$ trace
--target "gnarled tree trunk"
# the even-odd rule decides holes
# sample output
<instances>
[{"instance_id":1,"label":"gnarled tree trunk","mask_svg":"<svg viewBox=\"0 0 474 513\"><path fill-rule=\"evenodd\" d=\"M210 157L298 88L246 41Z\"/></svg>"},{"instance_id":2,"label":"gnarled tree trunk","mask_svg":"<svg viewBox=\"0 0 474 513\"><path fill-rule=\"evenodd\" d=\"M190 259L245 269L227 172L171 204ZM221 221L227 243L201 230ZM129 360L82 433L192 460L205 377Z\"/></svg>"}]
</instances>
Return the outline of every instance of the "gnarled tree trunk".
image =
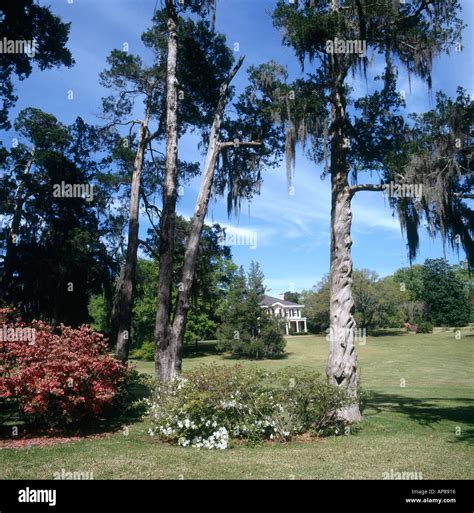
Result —
<instances>
[{"instance_id":1,"label":"gnarled tree trunk","mask_svg":"<svg viewBox=\"0 0 474 513\"><path fill-rule=\"evenodd\" d=\"M130 198L128 239L126 257L121 277L117 310L117 321L116 356L122 363L126 363L128 359L129 348L131 341L132 310L137 262L138 241L139 233L139 213L141 178L144 160L145 151L148 140L148 127L150 115L150 109L148 104L144 121L140 124L137 147L132 177Z\"/></svg>"},{"instance_id":2,"label":"gnarled tree trunk","mask_svg":"<svg viewBox=\"0 0 474 513\"><path fill-rule=\"evenodd\" d=\"M358 386L358 372L357 355L354 343L354 337L356 325L353 315L354 311L354 303L352 295L352 259L350 249L352 243L350 234L352 217L351 208L351 196L347 182L347 177L336 174L332 181L331 241L330 284L330 320L329 343L329 355L327 367L328 383L346 388L353 401L351 405L339 412L340 417L349 422L357 422L362 420L358 404L357 390Z\"/></svg>"},{"instance_id":3,"label":"gnarled tree trunk","mask_svg":"<svg viewBox=\"0 0 474 513\"><path fill-rule=\"evenodd\" d=\"M355 322L353 315L354 311L354 303L352 293L352 259L350 250L352 242L350 233L352 220L351 203L352 194L348 182L348 161L347 157L348 147L346 136L346 106L344 94L344 80L346 69L339 56L333 54L331 58L333 75L331 141L331 183L332 187L331 204L330 293L330 311L329 356L327 366L328 383L345 388L354 402L339 412L340 419L350 422L357 422L362 420L359 408L357 395L358 381L357 355L354 344Z\"/></svg>"}]
</instances>

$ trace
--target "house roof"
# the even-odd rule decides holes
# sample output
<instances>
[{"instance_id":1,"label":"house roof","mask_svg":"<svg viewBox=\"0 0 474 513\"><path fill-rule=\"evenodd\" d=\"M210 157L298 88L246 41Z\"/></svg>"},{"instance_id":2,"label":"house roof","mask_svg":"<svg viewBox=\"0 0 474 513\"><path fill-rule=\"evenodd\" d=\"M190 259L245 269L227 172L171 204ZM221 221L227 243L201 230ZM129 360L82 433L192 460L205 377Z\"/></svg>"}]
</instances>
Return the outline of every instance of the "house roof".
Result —
<instances>
[{"instance_id":1,"label":"house roof","mask_svg":"<svg viewBox=\"0 0 474 513\"><path fill-rule=\"evenodd\" d=\"M281 299L266 295L265 294L259 304L261 306L272 306L278 303L284 306L293 307L299 306L300 307L305 306L299 304Z\"/></svg>"}]
</instances>

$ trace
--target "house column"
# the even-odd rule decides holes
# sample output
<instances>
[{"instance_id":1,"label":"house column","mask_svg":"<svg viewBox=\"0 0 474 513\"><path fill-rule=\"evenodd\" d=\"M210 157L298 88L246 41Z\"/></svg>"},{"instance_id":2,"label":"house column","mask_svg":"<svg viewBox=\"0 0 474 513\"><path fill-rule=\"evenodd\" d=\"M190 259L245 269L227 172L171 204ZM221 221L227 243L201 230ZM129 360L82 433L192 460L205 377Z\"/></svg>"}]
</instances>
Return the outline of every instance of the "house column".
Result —
<instances>
[{"instance_id":1,"label":"house column","mask_svg":"<svg viewBox=\"0 0 474 513\"><path fill-rule=\"evenodd\" d=\"M287 336L289 333L289 324L286 320L285 323L285 332Z\"/></svg>"},{"instance_id":2,"label":"house column","mask_svg":"<svg viewBox=\"0 0 474 513\"><path fill-rule=\"evenodd\" d=\"M300 327L299 325L300 323L297 319L296 324L296 332L299 333L300 331Z\"/></svg>"},{"instance_id":3,"label":"house column","mask_svg":"<svg viewBox=\"0 0 474 513\"><path fill-rule=\"evenodd\" d=\"M306 334L307 330L307 327L306 318L304 321L304 331Z\"/></svg>"}]
</instances>

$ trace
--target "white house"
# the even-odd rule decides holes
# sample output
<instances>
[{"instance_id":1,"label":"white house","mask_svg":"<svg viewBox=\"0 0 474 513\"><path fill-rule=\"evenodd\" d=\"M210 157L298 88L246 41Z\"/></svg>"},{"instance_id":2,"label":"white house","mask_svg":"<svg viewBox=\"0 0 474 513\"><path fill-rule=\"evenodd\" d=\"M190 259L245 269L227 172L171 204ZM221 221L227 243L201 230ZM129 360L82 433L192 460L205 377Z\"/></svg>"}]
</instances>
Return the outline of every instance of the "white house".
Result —
<instances>
[{"instance_id":1,"label":"white house","mask_svg":"<svg viewBox=\"0 0 474 513\"><path fill-rule=\"evenodd\" d=\"M267 311L269 315L273 316L273 317L285 319L285 331L287 335L292 331L298 333L302 332L307 333L307 318L300 315L304 305L297 304L284 299L284 294L280 294L278 298L265 295L260 303L261 308Z\"/></svg>"}]
</instances>

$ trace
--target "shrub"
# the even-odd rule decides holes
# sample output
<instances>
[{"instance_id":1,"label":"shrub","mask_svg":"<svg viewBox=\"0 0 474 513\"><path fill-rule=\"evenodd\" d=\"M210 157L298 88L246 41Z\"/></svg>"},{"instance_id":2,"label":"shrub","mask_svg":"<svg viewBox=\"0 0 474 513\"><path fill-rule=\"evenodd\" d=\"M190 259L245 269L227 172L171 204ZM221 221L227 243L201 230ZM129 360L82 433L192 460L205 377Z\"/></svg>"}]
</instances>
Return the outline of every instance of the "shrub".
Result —
<instances>
[{"instance_id":1,"label":"shrub","mask_svg":"<svg viewBox=\"0 0 474 513\"><path fill-rule=\"evenodd\" d=\"M220 340L218 344L218 349L223 350L230 350L233 356L240 358L260 359L277 357L283 355L285 351L286 342L282 334L280 324L275 320L268 318L263 322L258 334L254 335L244 332L238 332L238 338L227 340Z\"/></svg>"},{"instance_id":2,"label":"shrub","mask_svg":"<svg viewBox=\"0 0 474 513\"><path fill-rule=\"evenodd\" d=\"M80 421L101 417L117 398L120 387L125 383L128 371L126 367L108 355L106 338L85 326L75 329L63 325L53 328L41 322L35 322L28 326L35 334L34 341L30 342L9 338L0 342L0 398L10 403L14 402L27 423L49 426L56 426L72 424ZM21 324L14 327L25 329L27 325Z\"/></svg>"},{"instance_id":3,"label":"shrub","mask_svg":"<svg viewBox=\"0 0 474 513\"><path fill-rule=\"evenodd\" d=\"M146 414L147 408L147 404L146 399L152 396L154 388L154 381L152 377L145 374L141 374L134 368L130 368L126 374L124 379L117 391L116 397L114 398L113 409L110 413L113 418L136 420L141 418Z\"/></svg>"},{"instance_id":4,"label":"shrub","mask_svg":"<svg viewBox=\"0 0 474 513\"><path fill-rule=\"evenodd\" d=\"M130 354L130 358L148 361L153 361L155 356L155 344L152 342L144 342L141 346L137 348L132 350Z\"/></svg>"},{"instance_id":5,"label":"shrub","mask_svg":"<svg viewBox=\"0 0 474 513\"><path fill-rule=\"evenodd\" d=\"M417 332L418 333L432 333L433 331L433 326L430 322L421 320L423 321L416 322Z\"/></svg>"},{"instance_id":6,"label":"shrub","mask_svg":"<svg viewBox=\"0 0 474 513\"><path fill-rule=\"evenodd\" d=\"M319 374L311 370L291 369L269 373L255 368L245 369L240 366L225 366L211 365L200 367L184 374L173 381L159 384L155 400L148 403L153 426L149 431L151 435L173 444L211 449L223 449L228 448L231 438L254 442L270 439L283 441L302 433L320 435L337 430L340 423L337 418L337 410L349 402L345 392L322 381Z\"/></svg>"}]
</instances>

